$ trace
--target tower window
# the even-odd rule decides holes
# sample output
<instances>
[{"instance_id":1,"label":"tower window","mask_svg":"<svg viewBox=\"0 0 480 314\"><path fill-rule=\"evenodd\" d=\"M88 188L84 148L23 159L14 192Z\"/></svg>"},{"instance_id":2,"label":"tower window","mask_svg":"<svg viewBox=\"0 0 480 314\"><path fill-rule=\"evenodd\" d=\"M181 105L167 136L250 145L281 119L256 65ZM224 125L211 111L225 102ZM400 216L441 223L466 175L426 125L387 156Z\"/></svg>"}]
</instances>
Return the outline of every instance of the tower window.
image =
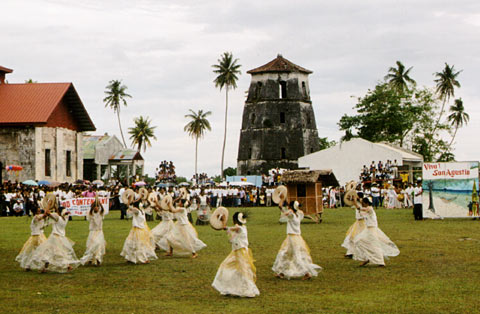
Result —
<instances>
[{"instance_id":1,"label":"tower window","mask_svg":"<svg viewBox=\"0 0 480 314\"><path fill-rule=\"evenodd\" d=\"M302 89L304 97L305 97L309 96L307 94L306 85L304 81L302 81Z\"/></svg>"},{"instance_id":2,"label":"tower window","mask_svg":"<svg viewBox=\"0 0 480 314\"><path fill-rule=\"evenodd\" d=\"M286 159L286 148L282 147L281 150L281 159Z\"/></svg>"},{"instance_id":3,"label":"tower window","mask_svg":"<svg viewBox=\"0 0 480 314\"><path fill-rule=\"evenodd\" d=\"M255 93L255 98L258 98L256 99L260 98L262 85L262 82L257 82Z\"/></svg>"},{"instance_id":4,"label":"tower window","mask_svg":"<svg viewBox=\"0 0 480 314\"><path fill-rule=\"evenodd\" d=\"M280 112L280 123L285 123L285 112Z\"/></svg>"},{"instance_id":5,"label":"tower window","mask_svg":"<svg viewBox=\"0 0 480 314\"><path fill-rule=\"evenodd\" d=\"M251 124L253 125L255 123L256 117L255 113L252 113L251 116Z\"/></svg>"},{"instance_id":6,"label":"tower window","mask_svg":"<svg viewBox=\"0 0 480 314\"><path fill-rule=\"evenodd\" d=\"M252 159L252 148L249 148L248 155L248 159Z\"/></svg>"},{"instance_id":7,"label":"tower window","mask_svg":"<svg viewBox=\"0 0 480 314\"><path fill-rule=\"evenodd\" d=\"M284 99L287 98L287 82L285 81L281 81L280 80L279 85L280 98Z\"/></svg>"}]
</instances>

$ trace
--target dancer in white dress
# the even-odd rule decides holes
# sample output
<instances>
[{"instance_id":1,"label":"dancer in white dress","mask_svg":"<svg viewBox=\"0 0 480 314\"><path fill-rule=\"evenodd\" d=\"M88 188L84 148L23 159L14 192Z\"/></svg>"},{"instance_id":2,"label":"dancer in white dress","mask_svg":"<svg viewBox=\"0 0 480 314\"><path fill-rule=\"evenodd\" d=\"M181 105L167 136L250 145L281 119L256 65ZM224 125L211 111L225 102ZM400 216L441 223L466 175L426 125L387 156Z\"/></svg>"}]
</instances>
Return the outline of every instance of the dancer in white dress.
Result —
<instances>
[{"instance_id":1,"label":"dancer in white dress","mask_svg":"<svg viewBox=\"0 0 480 314\"><path fill-rule=\"evenodd\" d=\"M251 250L249 248L247 230L244 225L246 221L243 213L236 212L233 216L234 227L225 228L232 244L232 251L221 264L217 272L214 280L212 286L223 295L230 295L244 297L254 297L259 295L260 293L255 283L256 279L256 269L253 263L254 262Z\"/></svg>"},{"instance_id":2,"label":"dancer in white dress","mask_svg":"<svg viewBox=\"0 0 480 314\"><path fill-rule=\"evenodd\" d=\"M366 227L364 217L361 213L359 208L352 206L355 210L355 216L356 220L349 228L346 234L346 236L341 246L347 249L345 256L347 258L353 258L354 244L354 240L357 235L363 231ZM363 192L357 192L358 197L361 199L363 198Z\"/></svg>"},{"instance_id":3,"label":"dancer in white dress","mask_svg":"<svg viewBox=\"0 0 480 314\"><path fill-rule=\"evenodd\" d=\"M146 225L145 212L138 208L139 204L139 200L132 205L130 205L128 210L132 216L132 228L124 243L123 249L120 255L124 257L128 262L135 263L148 263L152 260L158 259L155 253L155 244L151 232L147 229Z\"/></svg>"},{"instance_id":4,"label":"dancer in white dress","mask_svg":"<svg viewBox=\"0 0 480 314\"><path fill-rule=\"evenodd\" d=\"M156 248L160 249L164 251L169 251L169 247L167 239L167 236L172 229L174 225L173 219L173 215L170 211L166 210L162 210L160 205L158 203L158 199L152 199L151 206L162 218L161 222L155 227L151 231L156 247ZM154 197L156 198L156 194Z\"/></svg>"},{"instance_id":5,"label":"dancer in white dress","mask_svg":"<svg viewBox=\"0 0 480 314\"><path fill-rule=\"evenodd\" d=\"M378 265L379 266L385 266L384 258L386 258L399 255L400 252L395 244L378 228L378 224L376 214L373 209L371 201L367 198L363 198L361 206L358 206L365 220L366 228L356 236L354 240L353 259L363 262L359 266L364 266L369 263Z\"/></svg>"},{"instance_id":6,"label":"dancer in white dress","mask_svg":"<svg viewBox=\"0 0 480 314\"><path fill-rule=\"evenodd\" d=\"M81 260L82 265L88 264L92 264L98 266L103 262L103 256L105 255L105 251L106 243L103 232L103 227L104 211L103 206L99 203L97 199L93 204L92 202L91 208L87 216L87 220L89 220L89 233L86 245L86 250Z\"/></svg>"},{"instance_id":7,"label":"dancer in white dress","mask_svg":"<svg viewBox=\"0 0 480 314\"><path fill-rule=\"evenodd\" d=\"M20 267L25 269L26 271L30 271L30 265L34 251L44 242L47 240L44 234L44 228L46 225L46 221L47 215L43 213L39 207L36 213L31 222L30 227L31 231L31 235L25 243L16 258L16 261L20 263Z\"/></svg>"},{"instance_id":8,"label":"dancer in white dress","mask_svg":"<svg viewBox=\"0 0 480 314\"><path fill-rule=\"evenodd\" d=\"M275 261L272 269L277 277L290 279L293 278L301 278L305 280L318 275L318 271L322 269L319 265L313 264L309 248L301 235L301 231L300 227L301 221L304 217L303 213L299 208L299 203L292 200L285 211L280 204L279 206L283 211L282 215L287 216L287 236L282 244Z\"/></svg>"},{"instance_id":9,"label":"dancer in white dress","mask_svg":"<svg viewBox=\"0 0 480 314\"><path fill-rule=\"evenodd\" d=\"M169 250L166 256L172 256L173 254L180 255L191 255L193 259L198 256L197 252L206 247L205 243L198 239L198 235L196 230L188 220L188 210L184 207L186 200L182 199L176 199L174 202L176 207L171 209L175 215L177 220L172 229L167 236L167 241L169 246Z\"/></svg>"},{"instance_id":10,"label":"dancer in white dress","mask_svg":"<svg viewBox=\"0 0 480 314\"><path fill-rule=\"evenodd\" d=\"M65 229L67 225L70 212L64 209L61 213L56 206L56 213L52 213L48 210L44 213L53 220L52 231L47 240L44 242L34 251L30 265L30 268L38 270L42 272L51 271L62 273L72 270L80 265L80 263L73 249L74 242L66 237Z\"/></svg>"}]
</instances>

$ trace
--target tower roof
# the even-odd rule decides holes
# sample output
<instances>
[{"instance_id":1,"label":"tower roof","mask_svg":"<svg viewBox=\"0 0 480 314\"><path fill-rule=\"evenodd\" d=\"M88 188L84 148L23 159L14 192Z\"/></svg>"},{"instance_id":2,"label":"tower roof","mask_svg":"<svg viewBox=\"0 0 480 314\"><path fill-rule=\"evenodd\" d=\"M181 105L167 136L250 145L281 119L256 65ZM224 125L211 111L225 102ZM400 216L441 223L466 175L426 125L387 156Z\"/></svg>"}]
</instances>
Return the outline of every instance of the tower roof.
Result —
<instances>
[{"instance_id":1,"label":"tower roof","mask_svg":"<svg viewBox=\"0 0 480 314\"><path fill-rule=\"evenodd\" d=\"M247 71L247 73L252 74L262 73L275 72L298 72L308 74L314 73L313 72L297 65L288 60L284 58L279 53L276 58L268 63L262 66L255 68L251 70Z\"/></svg>"}]
</instances>

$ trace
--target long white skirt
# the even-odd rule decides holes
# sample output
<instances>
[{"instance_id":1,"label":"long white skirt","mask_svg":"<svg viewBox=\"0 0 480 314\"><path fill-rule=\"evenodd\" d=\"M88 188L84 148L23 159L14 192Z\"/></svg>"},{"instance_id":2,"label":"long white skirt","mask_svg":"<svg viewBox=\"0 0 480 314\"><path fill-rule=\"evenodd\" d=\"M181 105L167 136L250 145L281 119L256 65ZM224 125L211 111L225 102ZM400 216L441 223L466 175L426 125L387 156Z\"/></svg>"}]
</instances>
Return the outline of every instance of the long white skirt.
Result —
<instances>
[{"instance_id":1,"label":"long white skirt","mask_svg":"<svg viewBox=\"0 0 480 314\"><path fill-rule=\"evenodd\" d=\"M42 232L40 235L36 235L30 236L23 246L20 252L17 256L15 260L20 263L20 267L26 269L30 269L31 267L30 266L32 259L34 251L44 242L47 240L44 234Z\"/></svg>"},{"instance_id":2,"label":"long white skirt","mask_svg":"<svg viewBox=\"0 0 480 314\"><path fill-rule=\"evenodd\" d=\"M186 256L197 252L206 247L206 244L199 239L196 229L189 223L184 225L176 222L170 232L167 236L167 240L168 244L173 250L173 254Z\"/></svg>"},{"instance_id":3,"label":"long white skirt","mask_svg":"<svg viewBox=\"0 0 480 314\"><path fill-rule=\"evenodd\" d=\"M152 235L154 239L156 246L160 248L161 250L168 251L169 249L168 240L167 242L167 237L169 233L172 229L174 225L173 221L171 220L163 220L155 227L151 230Z\"/></svg>"},{"instance_id":4,"label":"long white skirt","mask_svg":"<svg viewBox=\"0 0 480 314\"><path fill-rule=\"evenodd\" d=\"M362 218L361 220L356 220L349 228L346 234L344 241L341 246L347 249L346 255L353 255L354 241L355 237L366 228L365 222Z\"/></svg>"},{"instance_id":5,"label":"long white skirt","mask_svg":"<svg viewBox=\"0 0 480 314\"><path fill-rule=\"evenodd\" d=\"M399 255L400 252L396 245L377 227L367 227L354 238L354 246L353 259L360 261L368 261L373 264L380 265L385 265L384 261L384 257L391 257Z\"/></svg>"},{"instance_id":6,"label":"long white skirt","mask_svg":"<svg viewBox=\"0 0 480 314\"><path fill-rule=\"evenodd\" d=\"M30 265L30 269L42 270L45 268L45 264L48 263L48 270L61 273L68 272L69 268L74 269L78 267L80 263L73 249L74 242L69 239L69 238L55 234L51 234L45 242L44 242L34 251Z\"/></svg>"},{"instance_id":7,"label":"long white skirt","mask_svg":"<svg viewBox=\"0 0 480 314\"><path fill-rule=\"evenodd\" d=\"M128 261L134 263L145 263L151 260L157 259L157 255L155 253L155 246L152 235L149 230L133 227L130 232L124 243L122 251L120 255L124 257Z\"/></svg>"},{"instance_id":8,"label":"long white skirt","mask_svg":"<svg viewBox=\"0 0 480 314\"><path fill-rule=\"evenodd\" d=\"M82 265L84 265L89 262L95 265L103 263L103 256L105 255L105 251L106 243L103 232L102 230L97 230L95 231L90 231L87 240L86 246L86 250L83 256L80 260Z\"/></svg>"},{"instance_id":9,"label":"long white skirt","mask_svg":"<svg viewBox=\"0 0 480 314\"><path fill-rule=\"evenodd\" d=\"M319 271L323 268L313 263L310 253L310 249L304 240L301 235L288 234L281 247L278 253L272 269L277 274L282 274L286 279L304 277L307 273L311 276L317 276Z\"/></svg>"},{"instance_id":10,"label":"long white skirt","mask_svg":"<svg viewBox=\"0 0 480 314\"><path fill-rule=\"evenodd\" d=\"M214 280L212 286L223 295L231 295L243 297L254 297L260 294L260 293L255 283L256 279L256 269L253 263L254 261L250 248L240 248L242 249L235 250L230 253L221 264L217 272Z\"/></svg>"}]
</instances>

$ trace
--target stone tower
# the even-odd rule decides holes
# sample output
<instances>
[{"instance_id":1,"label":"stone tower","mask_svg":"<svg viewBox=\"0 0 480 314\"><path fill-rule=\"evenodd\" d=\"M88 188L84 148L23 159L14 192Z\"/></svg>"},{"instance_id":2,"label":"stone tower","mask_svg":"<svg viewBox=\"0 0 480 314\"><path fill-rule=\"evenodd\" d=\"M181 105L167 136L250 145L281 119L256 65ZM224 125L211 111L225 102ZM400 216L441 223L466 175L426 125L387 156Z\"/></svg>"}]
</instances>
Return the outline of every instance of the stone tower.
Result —
<instances>
[{"instance_id":1,"label":"stone tower","mask_svg":"<svg viewBox=\"0 0 480 314\"><path fill-rule=\"evenodd\" d=\"M252 77L247 99L244 107L237 162L237 175L262 174L273 168L281 168L294 169L298 168L298 158L307 154L314 152L319 149L318 134L309 90L308 75L313 72L292 63L279 55L274 60L260 67L247 71Z\"/></svg>"}]
</instances>

